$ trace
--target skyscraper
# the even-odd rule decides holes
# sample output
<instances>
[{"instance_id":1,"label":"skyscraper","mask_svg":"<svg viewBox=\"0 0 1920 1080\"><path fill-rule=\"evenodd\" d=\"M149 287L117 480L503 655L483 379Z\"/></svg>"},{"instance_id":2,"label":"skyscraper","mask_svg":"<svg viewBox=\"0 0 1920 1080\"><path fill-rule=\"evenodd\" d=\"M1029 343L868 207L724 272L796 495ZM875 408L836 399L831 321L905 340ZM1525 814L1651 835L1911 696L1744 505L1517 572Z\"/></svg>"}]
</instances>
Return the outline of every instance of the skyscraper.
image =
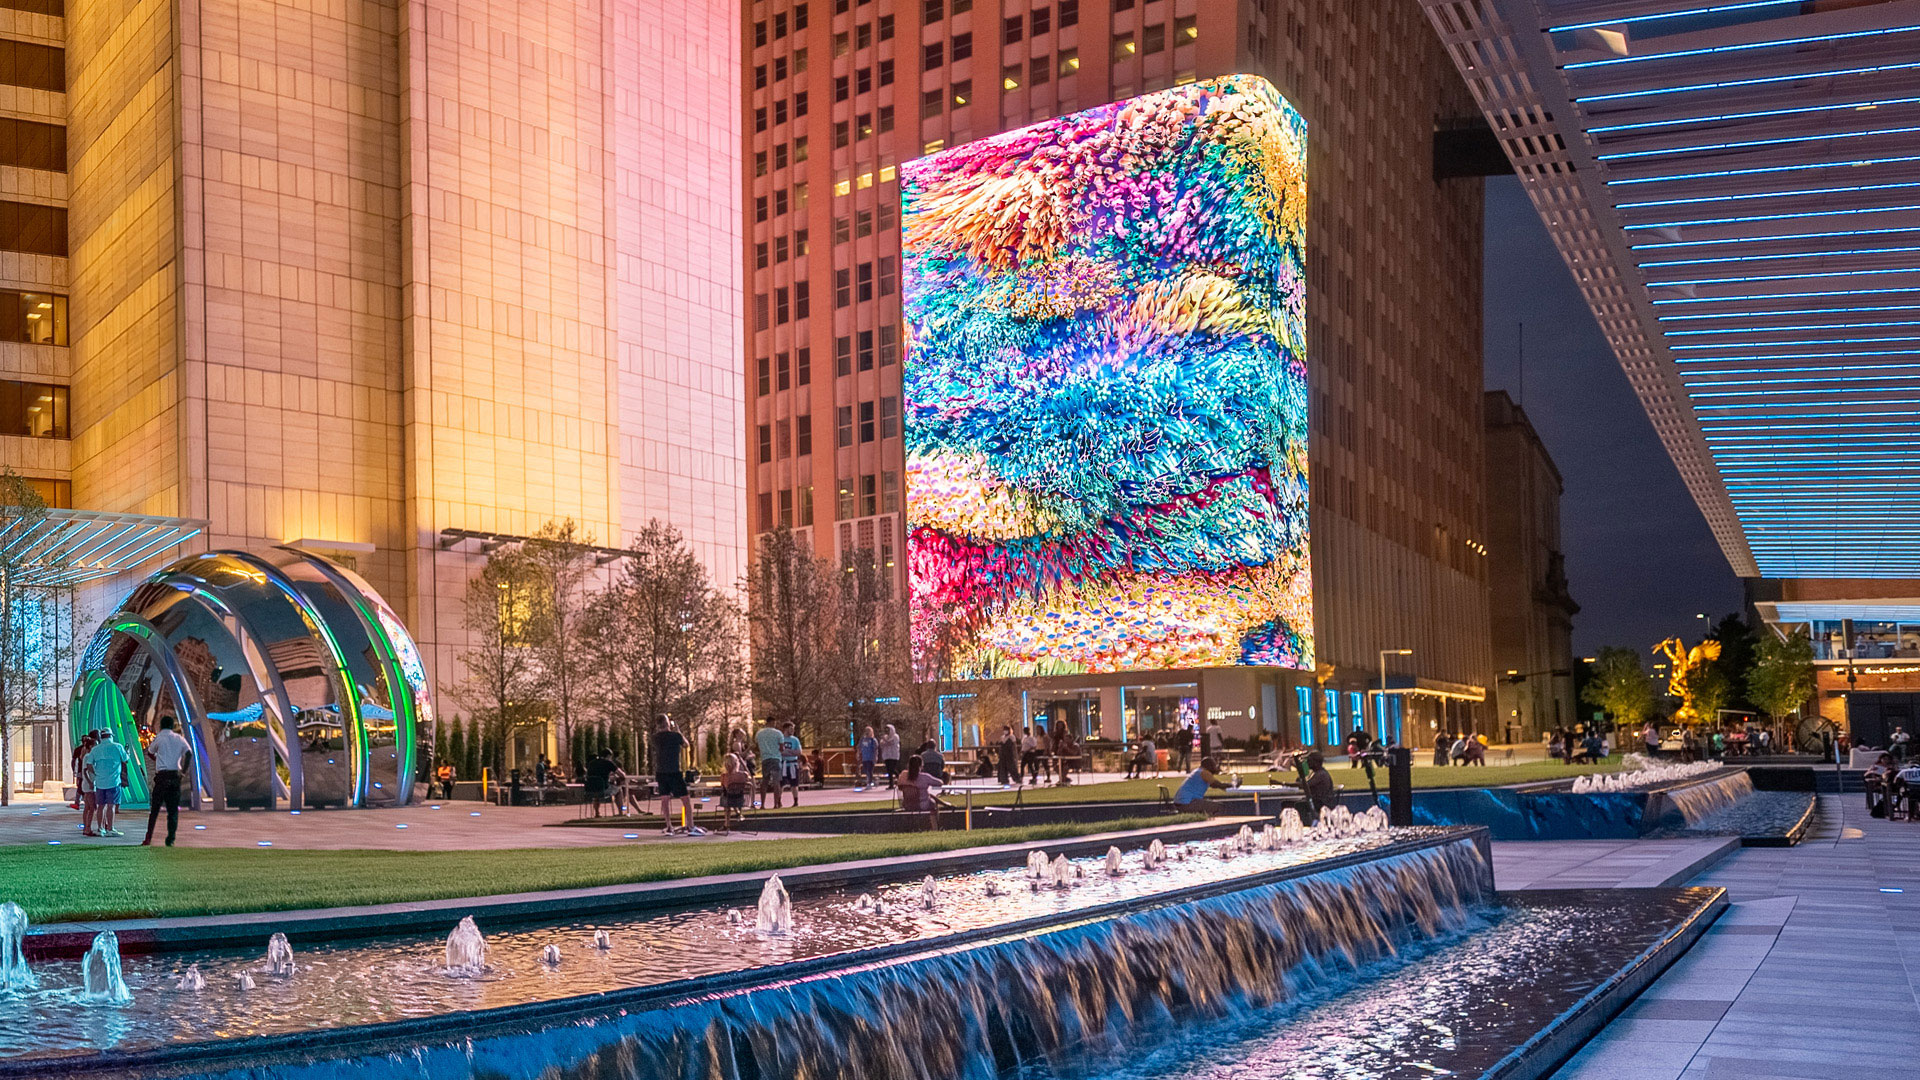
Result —
<instances>
[{"instance_id":1,"label":"skyscraper","mask_svg":"<svg viewBox=\"0 0 1920 1080\"><path fill-rule=\"evenodd\" d=\"M1489 682L1480 351L1480 194L1476 180L1435 181L1431 165L1435 123L1471 113L1472 103L1417 8L1384 0L1235 4L1205 0L998 0L763 0L747 5L741 58L745 88L744 185L749 522L753 533L791 524L829 558L865 548L904 587L900 164L984 136L1135 95L1233 72L1265 76L1307 120L1309 153L1308 323L1313 563L1319 672L1237 669L1047 678L1023 684L1028 709L1107 736L1204 711L1236 735L1258 728L1324 745L1331 731L1384 724L1426 741L1432 727L1469 724ZM1378 683L1381 649L1412 649L1388 660L1391 698L1415 701L1416 732L1399 705L1367 717L1364 692ZM957 718L947 736L965 742L967 720Z\"/></svg>"}]
</instances>

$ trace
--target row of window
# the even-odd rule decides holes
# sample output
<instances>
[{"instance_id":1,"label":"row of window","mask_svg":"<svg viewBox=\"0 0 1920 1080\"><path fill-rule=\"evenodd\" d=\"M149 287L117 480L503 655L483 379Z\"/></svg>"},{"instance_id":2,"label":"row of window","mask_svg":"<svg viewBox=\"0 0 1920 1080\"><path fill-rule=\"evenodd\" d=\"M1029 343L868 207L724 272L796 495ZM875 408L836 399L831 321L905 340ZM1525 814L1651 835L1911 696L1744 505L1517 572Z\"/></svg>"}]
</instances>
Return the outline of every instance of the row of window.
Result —
<instances>
[{"instance_id":1,"label":"row of window","mask_svg":"<svg viewBox=\"0 0 1920 1080\"><path fill-rule=\"evenodd\" d=\"M773 238L771 243L763 241L755 243L755 267L764 270L771 263L779 263L808 254L810 250L807 229L799 229L789 235L785 234Z\"/></svg>"},{"instance_id":2,"label":"row of window","mask_svg":"<svg viewBox=\"0 0 1920 1080\"><path fill-rule=\"evenodd\" d=\"M876 113L862 113L857 115L851 123L847 121L837 121L834 126L834 143L836 148L844 148L856 139L864 140L872 137L877 133L885 133L893 131L895 111L893 105L879 107Z\"/></svg>"},{"instance_id":3,"label":"row of window","mask_svg":"<svg viewBox=\"0 0 1920 1080\"><path fill-rule=\"evenodd\" d=\"M778 515L777 524L789 527L807 527L814 524L814 506L813 489L810 484L778 491ZM763 530L769 530L775 526L775 492L761 492L758 497L760 524Z\"/></svg>"},{"instance_id":4,"label":"row of window","mask_svg":"<svg viewBox=\"0 0 1920 1080\"><path fill-rule=\"evenodd\" d=\"M761 133L767 131L770 125L786 124L790 119L797 120L806 116L808 112L808 94L804 91L794 93L790 101L786 99L775 100L770 107L756 107L754 114L754 132Z\"/></svg>"},{"instance_id":5,"label":"row of window","mask_svg":"<svg viewBox=\"0 0 1920 1080\"><path fill-rule=\"evenodd\" d=\"M1167 24L1157 24L1146 27L1137 35L1131 30L1113 34L1112 60L1117 63L1141 55L1152 55L1164 51L1168 45L1169 36ZM1174 44L1189 44L1197 39L1198 30L1195 16L1184 16L1175 21L1172 38Z\"/></svg>"},{"instance_id":6,"label":"row of window","mask_svg":"<svg viewBox=\"0 0 1920 1080\"><path fill-rule=\"evenodd\" d=\"M68 297L59 294L0 289L0 341L62 346L68 345Z\"/></svg>"},{"instance_id":7,"label":"row of window","mask_svg":"<svg viewBox=\"0 0 1920 1080\"><path fill-rule=\"evenodd\" d=\"M63 172L67 170L67 129L60 125L0 117L0 165L41 170Z\"/></svg>"},{"instance_id":8,"label":"row of window","mask_svg":"<svg viewBox=\"0 0 1920 1080\"><path fill-rule=\"evenodd\" d=\"M1010 65L1003 68L1002 85L1005 90L1015 90L1023 85L1036 86L1047 84L1055 70L1063 78L1079 71L1081 62L1076 49L1068 49L1052 56L1040 56L1029 59L1023 70L1021 65Z\"/></svg>"},{"instance_id":9,"label":"row of window","mask_svg":"<svg viewBox=\"0 0 1920 1080\"><path fill-rule=\"evenodd\" d=\"M760 464L768 464L777 458L802 457L812 453L812 416L803 414L790 421L783 419L770 424L760 424L757 428L757 459Z\"/></svg>"},{"instance_id":10,"label":"row of window","mask_svg":"<svg viewBox=\"0 0 1920 1080\"><path fill-rule=\"evenodd\" d=\"M755 298L755 330L760 331L808 317L810 313L810 282L801 281L789 286L779 286L771 293L756 293Z\"/></svg>"},{"instance_id":11,"label":"row of window","mask_svg":"<svg viewBox=\"0 0 1920 1080\"><path fill-rule=\"evenodd\" d=\"M889 202L873 210L857 210L850 216L837 216L834 220L834 244L845 243L854 238L863 238L873 234L877 230L883 234L891 232L896 224L897 208Z\"/></svg>"},{"instance_id":12,"label":"row of window","mask_svg":"<svg viewBox=\"0 0 1920 1080\"><path fill-rule=\"evenodd\" d=\"M891 85L895 78L895 62L890 59L882 59L874 66L861 67L849 75L835 76L835 102L846 102L855 93L869 93L877 86Z\"/></svg>"},{"instance_id":13,"label":"row of window","mask_svg":"<svg viewBox=\"0 0 1920 1080\"><path fill-rule=\"evenodd\" d=\"M899 359L899 328L894 325L884 325L877 330L859 330L853 335L837 337L835 341L835 368L837 376L849 376L856 370L863 372L897 363Z\"/></svg>"},{"instance_id":14,"label":"row of window","mask_svg":"<svg viewBox=\"0 0 1920 1080\"><path fill-rule=\"evenodd\" d=\"M891 256L880 259L877 263L865 263L849 268L835 269L835 308L844 308L855 302L872 301L875 297L877 283L878 296L890 296L896 292L898 281L897 259Z\"/></svg>"},{"instance_id":15,"label":"row of window","mask_svg":"<svg viewBox=\"0 0 1920 1080\"><path fill-rule=\"evenodd\" d=\"M878 474L868 474L855 478L842 478L837 483L836 517L841 520L899 511L899 474L889 469Z\"/></svg>"},{"instance_id":16,"label":"row of window","mask_svg":"<svg viewBox=\"0 0 1920 1080\"><path fill-rule=\"evenodd\" d=\"M804 47L794 50L790 56L784 55L771 59L771 71L768 64L756 65L754 69L754 90L766 89L770 82L778 82L786 80L790 75L796 76L807 71L808 52Z\"/></svg>"},{"instance_id":17,"label":"row of window","mask_svg":"<svg viewBox=\"0 0 1920 1080\"><path fill-rule=\"evenodd\" d=\"M882 397L879 402L865 401L853 405L837 406L836 411L837 445L842 448L851 447L857 442L864 445L881 439L898 437L900 433L900 409L898 396Z\"/></svg>"},{"instance_id":18,"label":"row of window","mask_svg":"<svg viewBox=\"0 0 1920 1080\"><path fill-rule=\"evenodd\" d=\"M769 207L769 197L764 195L755 197L755 222L763 222L769 220L769 208L773 217L784 216L791 211L796 213L804 210L808 200L808 186L804 183L793 184L791 189L782 188L773 192L771 196L771 207Z\"/></svg>"},{"instance_id":19,"label":"row of window","mask_svg":"<svg viewBox=\"0 0 1920 1080\"><path fill-rule=\"evenodd\" d=\"M11 39L0 39L0 83L49 92L64 93L66 89L64 49Z\"/></svg>"},{"instance_id":20,"label":"row of window","mask_svg":"<svg viewBox=\"0 0 1920 1080\"><path fill-rule=\"evenodd\" d=\"M948 60L958 63L971 57L973 45L972 33L959 33L946 42L934 42L923 46L923 71L930 71L940 67Z\"/></svg>"},{"instance_id":21,"label":"row of window","mask_svg":"<svg viewBox=\"0 0 1920 1080\"><path fill-rule=\"evenodd\" d=\"M867 49L877 41L892 40L895 32L895 16L883 15L874 23L866 23L853 28L851 39L847 31L835 33L833 40L835 57L845 56L851 51Z\"/></svg>"},{"instance_id":22,"label":"row of window","mask_svg":"<svg viewBox=\"0 0 1920 1080\"><path fill-rule=\"evenodd\" d=\"M60 207L6 200L0 202L0 249L44 256L63 257L68 256L67 209Z\"/></svg>"},{"instance_id":23,"label":"row of window","mask_svg":"<svg viewBox=\"0 0 1920 1080\"><path fill-rule=\"evenodd\" d=\"M65 386L0 379L0 435L39 438L70 438L69 389Z\"/></svg>"},{"instance_id":24,"label":"row of window","mask_svg":"<svg viewBox=\"0 0 1920 1080\"><path fill-rule=\"evenodd\" d=\"M775 170L787 168L791 164L798 164L808 160L808 140L805 135L795 137L790 144L784 142L773 147L771 153L771 168ZM769 151L755 151L754 158L755 176L765 176L769 171Z\"/></svg>"},{"instance_id":25,"label":"row of window","mask_svg":"<svg viewBox=\"0 0 1920 1080\"><path fill-rule=\"evenodd\" d=\"M806 386L810 384L810 348L801 347L794 353L780 352L771 358L763 356L757 359L757 393L764 396L776 390L785 391L797 386Z\"/></svg>"},{"instance_id":26,"label":"row of window","mask_svg":"<svg viewBox=\"0 0 1920 1080\"><path fill-rule=\"evenodd\" d=\"M960 80L944 91L937 88L923 92L922 118L925 119L939 116L951 102L951 107L956 109L969 105L972 95L971 80Z\"/></svg>"},{"instance_id":27,"label":"row of window","mask_svg":"<svg viewBox=\"0 0 1920 1080\"><path fill-rule=\"evenodd\" d=\"M767 45L770 40L784 38L790 31L796 33L803 31L808 27L808 10L806 4L798 4L791 13L781 12L773 15L770 23L766 20L756 21L753 28L753 37L755 48Z\"/></svg>"}]
</instances>

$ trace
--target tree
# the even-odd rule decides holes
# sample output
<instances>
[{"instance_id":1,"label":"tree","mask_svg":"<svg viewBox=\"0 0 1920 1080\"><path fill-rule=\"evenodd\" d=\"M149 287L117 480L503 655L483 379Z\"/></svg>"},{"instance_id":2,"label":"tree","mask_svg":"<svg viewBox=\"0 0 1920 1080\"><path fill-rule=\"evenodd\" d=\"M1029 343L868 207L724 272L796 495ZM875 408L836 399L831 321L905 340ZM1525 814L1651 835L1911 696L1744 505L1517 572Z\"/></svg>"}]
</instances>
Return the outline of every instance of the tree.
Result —
<instances>
[{"instance_id":1,"label":"tree","mask_svg":"<svg viewBox=\"0 0 1920 1080\"><path fill-rule=\"evenodd\" d=\"M1763 635L1755 651L1754 663L1747 676L1747 692L1755 707L1774 719L1782 718L1798 710L1817 690L1813 647L1804 627L1796 627L1786 638L1770 632Z\"/></svg>"},{"instance_id":2,"label":"tree","mask_svg":"<svg viewBox=\"0 0 1920 1080\"><path fill-rule=\"evenodd\" d=\"M556 745L568 746L568 735L583 709L590 676L586 627L594 596L590 589L596 568L594 540L570 518L558 523L549 522L518 548L530 590L526 639L533 661L532 692L544 702L557 728Z\"/></svg>"},{"instance_id":3,"label":"tree","mask_svg":"<svg viewBox=\"0 0 1920 1080\"><path fill-rule=\"evenodd\" d=\"M36 722L55 720L60 716L62 675L78 653L79 637L73 590L66 573L74 563L71 549L22 542L46 520L50 508L35 489L9 467L0 467L0 806L10 804L14 779L14 740L17 729L26 729Z\"/></svg>"},{"instance_id":4,"label":"tree","mask_svg":"<svg viewBox=\"0 0 1920 1080\"><path fill-rule=\"evenodd\" d=\"M783 526L760 537L759 551L747 580L753 698L759 708L801 724L817 724L821 717L838 714L845 708L845 698L836 700L839 677L833 669L838 651L834 621L839 586L834 568L815 556L790 528Z\"/></svg>"},{"instance_id":5,"label":"tree","mask_svg":"<svg viewBox=\"0 0 1920 1080\"><path fill-rule=\"evenodd\" d=\"M847 554L829 621L834 629L832 670L835 698L841 703L848 732L847 745L853 742L851 735L865 725L882 722L881 698L900 698L898 691L911 677L905 649L906 613L892 598L887 570L878 566L870 549L857 549ZM815 729L812 737L826 742L827 732Z\"/></svg>"},{"instance_id":6,"label":"tree","mask_svg":"<svg viewBox=\"0 0 1920 1080\"><path fill-rule=\"evenodd\" d=\"M635 535L612 582L586 605L587 655L611 715L636 736L635 747L644 746L653 716L665 712L675 717L692 748L698 748L697 732L725 716L739 689L738 671L742 652L740 616L736 606L712 586L705 568L676 529L655 520Z\"/></svg>"},{"instance_id":7,"label":"tree","mask_svg":"<svg viewBox=\"0 0 1920 1080\"><path fill-rule=\"evenodd\" d=\"M1636 727L1654 714L1657 704L1653 683L1643 667L1637 650L1617 647L1602 647L1591 664L1591 674L1582 693L1582 700L1611 714L1617 724L1626 727Z\"/></svg>"},{"instance_id":8,"label":"tree","mask_svg":"<svg viewBox=\"0 0 1920 1080\"><path fill-rule=\"evenodd\" d=\"M519 729L538 726L542 721L539 662L532 641L536 593L541 585L534 568L518 545L495 549L481 573L470 581L464 601L464 620L471 644L461 657L467 675L454 694L470 710L475 729L469 740L469 754L479 758L478 764L490 767L497 764L492 752Z\"/></svg>"},{"instance_id":9,"label":"tree","mask_svg":"<svg viewBox=\"0 0 1920 1080\"><path fill-rule=\"evenodd\" d=\"M1729 690L1722 706L1739 709L1747 709L1755 707L1746 692L1759 641L1758 635L1742 616L1730 613L1718 622L1709 636L1720 643L1720 656L1712 663Z\"/></svg>"}]
</instances>

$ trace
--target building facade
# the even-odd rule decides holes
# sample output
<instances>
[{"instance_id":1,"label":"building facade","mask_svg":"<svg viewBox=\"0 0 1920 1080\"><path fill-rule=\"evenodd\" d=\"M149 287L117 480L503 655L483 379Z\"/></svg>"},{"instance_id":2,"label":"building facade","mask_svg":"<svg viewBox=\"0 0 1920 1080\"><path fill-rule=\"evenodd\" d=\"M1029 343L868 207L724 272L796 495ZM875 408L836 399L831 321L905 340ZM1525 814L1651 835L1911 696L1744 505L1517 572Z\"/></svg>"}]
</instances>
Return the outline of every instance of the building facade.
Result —
<instances>
[{"instance_id":1,"label":"building facade","mask_svg":"<svg viewBox=\"0 0 1920 1080\"><path fill-rule=\"evenodd\" d=\"M1485 452L1488 501L1487 547L1490 572L1490 624L1492 656L1497 674L1494 698L1495 730L1508 742L1537 740L1543 733L1571 727L1579 720L1574 693L1571 621L1580 608L1569 593L1560 529L1561 476L1524 411L1502 390L1485 394L1486 415Z\"/></svg>"},{"instance_id":2,"label":"building facade","mask_svg":"<svg viewBox=\"0 0 1920 1080\"><path fill-rule=\"evenodd\" d=\"M679 527L721 584L742 575L745 528L740 347L738 7L725 3L355 0L322 8L270 0L16 0L0 7L0 208L17 227L0 228L0 410L23 396L49 408L5 413L4 458L65 506L205 521L208 548L302 547L349 563L403 615L437 684L458 681L463 595L485 544L464 534L528 535L550 520L573 518L600 544L617 544L655 517ZM144 567L98 588L118 598Z\"/></svg>"},{"instance_id":3,"label":"building facade","mask_svg":"<svg viewBox=\"0 0 1920 1080\"><path fill-rule=\"evenodd\" d=\"M866 548L903 588L899 166L903 161L1046 118L1212 76L1241 72L1265 76L1306 117L1309 133L1308 317L1313 561L1320 670L1229 669L1024 680L1016 689L1022 716L1050 718L1108 738L1211 715L1236 737L1264 729L1284 742L1325 744L1357 723L1380 724L1365 695L1380 682L1380 650L1412 650L1388 657L1386 724L1425 744L1437 729L1488 723L1482 702L1494 668L1488 649L1480 339L1481 194L1477 180L1434 180L1431 143L1436 122L1470 112L1473 103L1416 7L1384 0L1046 0L756 0L745 5L742 33L748 520L754 534L789 524L830 558ZM980 724L958 703L942 737L965 744ZM963 703L981 687L954 686L952 699Z\"/></svg>"}]
</instances>

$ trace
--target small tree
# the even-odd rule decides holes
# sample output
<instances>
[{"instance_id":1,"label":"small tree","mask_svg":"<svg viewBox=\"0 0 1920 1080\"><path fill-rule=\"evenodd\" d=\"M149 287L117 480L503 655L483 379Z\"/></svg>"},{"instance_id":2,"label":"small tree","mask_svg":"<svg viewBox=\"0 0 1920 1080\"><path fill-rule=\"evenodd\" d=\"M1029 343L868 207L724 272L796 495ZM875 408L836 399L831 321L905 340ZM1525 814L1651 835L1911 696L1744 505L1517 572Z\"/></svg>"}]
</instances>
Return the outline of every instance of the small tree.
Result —
<instances>
[{"instance_id":1,"label":"small tree","mask_svg":"<svg viewBox=\"0 0 1920 1080\"><path fill-rule=\"evenodd\" d=\"M1728 691L1720 706L1743 709L1754 707L1747 691L1751 671L1755 661L1759 638L1750 624L1740 615L1730 614L1721 619L1715 626L1710 636L1720 643L1720 655L1713 663Z\"/></svg>"},{"instance_id":2,"label":"small tree","mask_svg":"<svg viewBox=\"0 0 1920 1080\"><path fill-rule=\"evenodd\" d=\"M783 526L760 537L759 550L747 581L753 698L760 708L803 724L843 712L846 699L837 697L841 676L834 669L838 652L835 616L839 586L835 578L838 572L814 555L789 528Z\"/></svg>"},{"instance_id":3,"label":"small tree","mask_svg":"<svg viewBox=\"0 0 1920 1080\"><path fill-rule=\"evenodd\" d=\"M834 629L832 670L835 698L840 702L849 737L865 725L881 721L880 698L903 696L895 692L911 677L905 653L905 613L892 598L885 569L878 566L870 550L858 549L849 553L842 569L830 621ZM825 730L814 730L811 736L823 742L829 737Z\"/></svg>"},{"instance_id":4,"label":"small tree","mask_svg":"<svg viewBox=\"0 0 1920 1080\"><path fill-rule=\"evenodd\" d=\"M1611 715L1617 724L1626 727L1636 727L1654 714L1656 709L1656 695L1651 679L1642 666L1637 650L1615 647L1602 647L1591 666L1591 675L1583 691L1583 700Z\"/></svg>"},{"instance_id":5,"label":"small tree","mask_svg":"<svg viewBox=\"0 0 1920 1080\"><path fill-rule=\"evenodd\" d=\"M531 679L533 692L545 703L556 726L556 745L568 746L568 735L583 709L590 678L587 633L595 567L594 539L569 518L559 523L549 522L520 547L519 555L530 590L526 641L535 664Z\"/></svg>"},{"instance_id":6,"label":"small tree","mask_svg":"<svg viewBox=\"0 0 1920 1080\"><path fill-rule=\"evenodd\" d=\"M536 597L541 581L519 546L498 549L490 556L483 571L470 582L464 601L464 619L471 645L460 657L467 675L454 694L471 711L476 730L470 738L470 755L477 749L478 766L497 767L496 752L516 730L541 724L539 663L532 641Z\"/></svg>"},{"instance_id":7,"label":"small tree","mask_svg":"<svg viewBox=\"0 0 1920 1080\"><path fill-rule=\"evenodd\" d=\"M48 517L49 507L36 490L10 468L0 466L0 806L10 804L14 779L13 746L16 730L60 717L60 686L77 653L79 638L73 590L66 573L74 564L72 550L19 542L32 534Z\"/></svg>"},{"instance_id":8,"label":"small tree","mask_svg":"<svg viewBox=\"0 0 1920 1080\"><path fill-rule=\"evenodd\" d=\"M1804 627L1797 627L1783 638L1774 633L1764 633L1755 651L1755 659L1747 679L1748 696L1756 707L1775 721L1797 711L1816 692L1817 686L1813 647Z\"/></svg>"}]
</instances>

